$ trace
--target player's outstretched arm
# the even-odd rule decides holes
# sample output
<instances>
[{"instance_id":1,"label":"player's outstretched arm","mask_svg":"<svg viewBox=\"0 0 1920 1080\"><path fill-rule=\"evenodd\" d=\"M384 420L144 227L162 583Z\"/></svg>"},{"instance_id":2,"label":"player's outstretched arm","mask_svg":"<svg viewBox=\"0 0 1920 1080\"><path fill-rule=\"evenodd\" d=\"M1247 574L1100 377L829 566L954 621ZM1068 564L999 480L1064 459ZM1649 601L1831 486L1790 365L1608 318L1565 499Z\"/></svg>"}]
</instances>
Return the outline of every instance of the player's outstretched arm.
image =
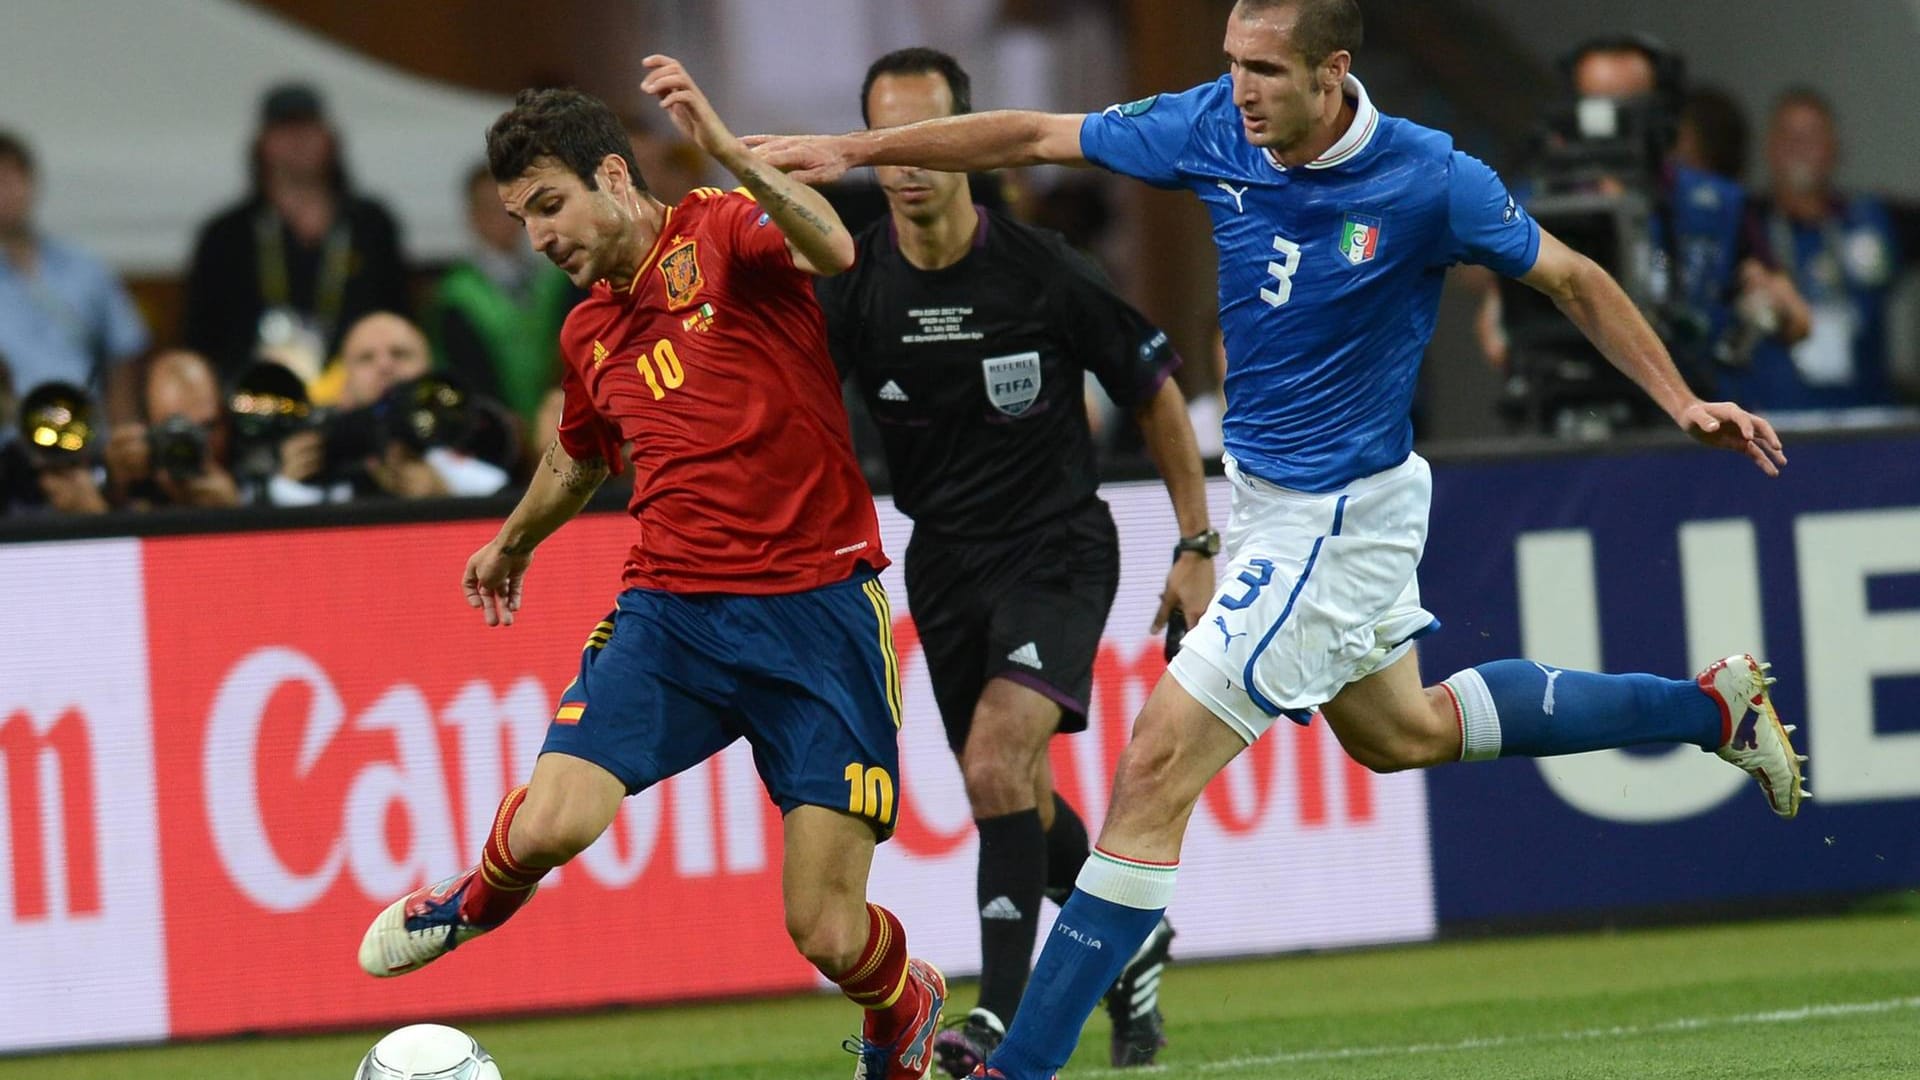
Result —
<instances>
[{"instance_id":1,"label":"player's outstretched arm","mask_svg":"<svg viewBox=\"0 0 1920 1080\"><path fill-rule=\"evenodd\" d=\"M750 136L744 141L769 163L804 183L827 183L838 179L851 168L874 165L910 165L938 171L961 172L1041 164L1086 165L1079 138L1084 115L1003 110L928 120L909 125L830 136Z\"/></svg>"},{"instance_id":2,"label":"player's outstretched arm","mask_svg":"<svg viewBox=\"0 0 1920 1080\"><path fill-rule=\"evenodd\" d=\"M1521 280L1550 297L1604 356L1645 391L1684 431L1707 445L1745 452L1767 475L1776 475L1787 461L1779 437L1765 419L1753 415L1731 402L1705 402L1692 393L1675 367L1665 346L1618 283L1592 260L1576 252L1542 229L1538 259Z\"/></svg>"},{"instance_id":3,"label":"player's outstretched arm","mask_svg":"<svg viewBox=\"0 0 1920 1080\"><path fill-rule=\"evenodd\" d=\"M851 267L856 251L849 231L823 195L765 163L726 127L679 61L658 54L646 57L642 62L649 72L640 89L657 98L679 129L738 179L781 230L796 267L806 272L830 276Z\"/></svg>"},{"instance_id":4,"label":"player's outstretched arm","mask_svg":"<svg viewBox=\"0 0 1920 1080\"><path fill-rule=\"evenodd\" d=\"M487 626L511 625L521 602L523 582L534 548L583 510L608 474L608 467L602 459L575 460L555 441L550 445L521 500L509 516L496 536L470 558L463 577L463 589L469 606L481 610Z\"/></svg>"}]
</instances>

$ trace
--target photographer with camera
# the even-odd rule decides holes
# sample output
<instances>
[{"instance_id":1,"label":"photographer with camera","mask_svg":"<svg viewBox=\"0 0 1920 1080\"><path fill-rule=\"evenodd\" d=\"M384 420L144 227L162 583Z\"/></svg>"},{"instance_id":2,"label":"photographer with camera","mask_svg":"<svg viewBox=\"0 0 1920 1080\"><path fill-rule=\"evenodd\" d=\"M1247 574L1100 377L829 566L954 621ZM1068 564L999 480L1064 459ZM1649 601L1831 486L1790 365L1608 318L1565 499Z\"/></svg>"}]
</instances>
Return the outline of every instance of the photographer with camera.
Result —
<instances>
[{"instance_id":1,"label":"photographer with camera","mask_svg":"<svg viewBox=\"0 0 1920 1080\"><path fill-rule=\"evenodd\" d=\"M227 464L228 438L220 390L210 364L197 353L177 348L156 354L144 367L140 398L145 423L117 424L106 446L106 460L115 504L135 509L149 509L161 506L220 508L241 505L240 493Z\"/></svg>"},{"instance_id":2,"label":"photographer with camera","mask_svg":"<svg viewBox=\"0 0 1920 1080\"><path fill-rule=\"evenodd\" d=\"M1527 184L1514 189L1531 216L1612 272L1658 331L1684 377L1699 393L1711 390L1724 370L1742 366L1757 340L1770 335L1791 343L1808 335L1809 310L1788 276L1774 269L1743 189L1732 181L1687 165L1673 154L1685 98L1684 61L1650 36L1634 34L1590 39L1561 61L1574 101L1551 118ZM1489 363L1509 374L1505 412L1516 425L1566 437L1596 438L1653 421L1640 394L1575 333L1550 303L1527 290L1513 290L1485 275L1477 335Z\"/></svg>"},{"instance_id":3,"label":"photographer with camera","mask_svg":"<svg viewBox=\"0 0 1920 1080\"><path fill-rule=\"evenodd\" d=\"M388 312L375 312L350 327L341 350L338 392L331 410L317 414L317 424L286 437L279 447L280 470L266 483L267 500L276 505L311 505L382 494L402 498L491 495L506 486L510 478L504 469L465 452L489 411L455 379L429 373L428 343L421 331L406 319Z\"/></svg>"},{"instance_id":4,"label":"photographer with camera","mask_svg":"<svg viewBox=\"0 0 1920 1080\"><path fill-rule=\"evenodd\" d=\"M20 400L18 429L14 429L11 376L0 363L0 421L5 421L9 438L0 452L0 507L11 514L95 515L110 508L103 491L104 476L98 462L98 442L102 429L96 420L94 405L80 385L58 381L42 383Z\"/></svg>"}]
</instances>

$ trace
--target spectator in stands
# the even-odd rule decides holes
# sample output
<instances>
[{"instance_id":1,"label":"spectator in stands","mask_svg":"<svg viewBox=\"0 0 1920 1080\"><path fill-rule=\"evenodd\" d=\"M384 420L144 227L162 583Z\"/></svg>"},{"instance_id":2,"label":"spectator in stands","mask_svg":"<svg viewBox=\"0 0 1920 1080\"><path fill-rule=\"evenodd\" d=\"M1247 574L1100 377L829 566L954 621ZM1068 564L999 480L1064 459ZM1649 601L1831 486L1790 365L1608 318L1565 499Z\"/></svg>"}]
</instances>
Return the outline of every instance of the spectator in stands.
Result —
<instances>
[{"instance_id":1,"label":"spectator in stands","mask_svg":"<svg viewBox=\"0 0 1920 1080\"><path fill-rule=\"evenodd\" d=\"M11 359L15 383L23 393L50 381L64 381L82 386L107 401L110 420L129 419L135 411L132 361L148 348L148 329L117 275L102 261L66 243L36 231L31 220L38 176L31 148L17 135L0 131L0 347Z\"/></svg>"},{"instance_id":2,"label":"spectator in stands","mask_svg":"<svg viewBox=\"0 0 1920 1080\"><path fill-rule=\"evenodd\" d=\"M505 469L468 455L459 447L439 445L418 449L395 437L391 411L399 406L391 395L427 375L430 368L429 346L423 333L409 321L391 312L377 312L362 318L348 330L341 351L339 391L330 420L322 428L293 435L282 444L282 470L268 485L268 499L277 505L307 505L381 494L404 498L487 495L500 491L510 479Z\"/></svg>"},{"instance_id":3,"label":"spectator in stands","mask_svg":"<svg viewBox=\"0 0 1920 1080\"><path fill-rule=\"evenodd\" d=\"M141 388L142 421L116 425L107 446L106 457L113 501L124 508L142 510L163 506L211 508L238 506L242 500L228 463L229 438L224 404L216 376L206 358L188 350L177 349L160 352L145 364Z\"/></svg>"},{"instance_id":4,"label":"spectator in stands","mask_svg":"<svg viewBox=\"0 0 1920 1080\"><path fill-rule=\"evenodd\" d=\"M531 249L524 230L506 213L485 162L468 174L465 193L469 225L475 241L474 253L451 266L437 286L425 320L439 365L459 376L472 390L503 402L525 423L533 420L546 393L559 382L558 333L565 316L580 296L563 272Z\"/></svg>"},{"instance_id":5,"label":"spectator in stands","mask_svg":"<svg viewBox=\"0 0 1920 1080\"><path fill-rule=\"evenodd\" d=\"M310 379L358 317L376 310L409 310L406 271L398 229L390 213L379 203L353 192L337 133L328 122L318 92L305 84L289 83L272 88L262 99L260 125L251 150L252 190L241 203L219 214L200 230L187 286L185 338L189 346L210 358L224 379L230 379L263 350Z\"/></svg>"},{"instance_id":6,"label":"spectator in stands","mask_svg":"<svg viewBox=\"0 0 1920 1080\"><path fill-rule=\"evenodd\" d=\"M1755 350L1749 368L1727 376L1728 391L1751 407L1773 411L1847 408L1893 404L1888 369L1888 311L1890 294L1902 263L1920 253L1903 252L1895 215L1884 201L1872 195L1842 193L1834 183L1840 153L1835 115L1824 95L1801 86L1782 93L1771 113L1765 145L1770 188L1757 210L1775 254L1807 298L1814 312L1811 336L1791 347L1767 341Z\"/></svg>"},{"instance_id":7,"label":"spectator in stands","mask_svg":"<svg viewBox=\"0 0 1920 1080\"><path fill-rule=\"evenodd\" d=\"M1673 156L1680 164L1739 183L1744 183L1748 167L1751 130L1743 108L1730 93L1717 87L1700 86L1688 93L1682 108Z\"/></svg>"}]
</instances>

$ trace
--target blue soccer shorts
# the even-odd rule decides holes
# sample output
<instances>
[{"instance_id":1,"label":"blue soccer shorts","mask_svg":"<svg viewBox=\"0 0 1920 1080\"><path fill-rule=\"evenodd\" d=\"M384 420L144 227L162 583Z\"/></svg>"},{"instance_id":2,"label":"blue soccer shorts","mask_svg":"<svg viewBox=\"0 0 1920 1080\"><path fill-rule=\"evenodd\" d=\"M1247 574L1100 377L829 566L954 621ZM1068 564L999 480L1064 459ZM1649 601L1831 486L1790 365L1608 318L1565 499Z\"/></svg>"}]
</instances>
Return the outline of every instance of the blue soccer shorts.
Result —
<instances>
[{"instance_id":1,"label":"blue soccer shorts","mask_svg":"<svg viewBox=\"0 0 1920 1080\"><path fill-rule=\"evenodd\" d=\"M799 593L772 596L674 593L634 588L621 593L616 609L594 629L583 651L578 676L563 694L541 751L576 756L609 770L633 794L700 763L742 737L749 742L762 784L783 815L801 805L821 806L862 816L884 840L896 825L899 803L897 735L903 708L888 598L876 575L864 570L844 582Z\"/></svg>"}]
</instances>

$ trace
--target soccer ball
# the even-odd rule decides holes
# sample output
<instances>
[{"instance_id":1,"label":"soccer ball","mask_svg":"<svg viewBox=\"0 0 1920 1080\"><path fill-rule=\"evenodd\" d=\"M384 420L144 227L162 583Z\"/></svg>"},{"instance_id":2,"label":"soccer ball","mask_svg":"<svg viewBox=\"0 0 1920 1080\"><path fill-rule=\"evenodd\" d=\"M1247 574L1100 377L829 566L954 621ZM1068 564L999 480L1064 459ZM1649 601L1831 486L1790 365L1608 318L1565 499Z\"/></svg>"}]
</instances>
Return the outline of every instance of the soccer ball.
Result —
<instances>
[{"instance_id":1,"label":"soccer ball","mask_svg":"<svg viewBox=\"0 0 1920 1080\"><path fill-rule=\"evenodd\" d=\"M501 1080L501 1073L490 1055L470 1035L451 1027L435 1024L418 1024L397 1029L379 1040L362 1060L353 1080Z\"/></svg>"}]
</instances>

